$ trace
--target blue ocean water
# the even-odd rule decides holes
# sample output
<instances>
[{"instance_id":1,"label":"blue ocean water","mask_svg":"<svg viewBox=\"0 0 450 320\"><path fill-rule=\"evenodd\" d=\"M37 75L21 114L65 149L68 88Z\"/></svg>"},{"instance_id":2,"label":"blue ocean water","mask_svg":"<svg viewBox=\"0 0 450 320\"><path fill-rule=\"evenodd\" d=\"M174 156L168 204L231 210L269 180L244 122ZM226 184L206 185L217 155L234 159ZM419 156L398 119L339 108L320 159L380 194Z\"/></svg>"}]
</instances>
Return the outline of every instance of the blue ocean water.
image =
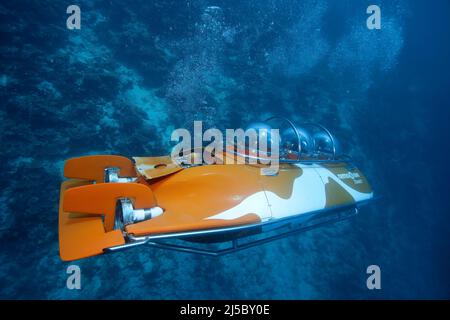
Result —
<instances>
[{"instance_id":1,"label":"blue ocean water","mask_svg":"<svg viewBox=\"0 0 450 320\"><path fill-rule=\"evenodd\" d=\"M223 1L190 0L186 1L62 1L2 0L0 4L0 159L4 169L0 184L0 298L7 299L412 299L450 299L450 277L449 142L450 34L448 1L279 0ZM332 130L368 177L379 199L361 210L361 214L350 220L231 255L215 258L143 248L66 263L59 259L57 224L59 189L65 159L88 154L159 155L169 153L171 131L197 120L221 128L236 128L271 115L281 115L297 121L306 120L320 122ZM82 290L67 290L66 267L75 263L82 269ZM366 267L375 264L381 267L382 290L367 290ZM381 7L382 27L379 31L366 28L367 8L371 3ZM66 7L76 3L81 9L81 30L67 30Z\"/></svg>"}]
</instances>

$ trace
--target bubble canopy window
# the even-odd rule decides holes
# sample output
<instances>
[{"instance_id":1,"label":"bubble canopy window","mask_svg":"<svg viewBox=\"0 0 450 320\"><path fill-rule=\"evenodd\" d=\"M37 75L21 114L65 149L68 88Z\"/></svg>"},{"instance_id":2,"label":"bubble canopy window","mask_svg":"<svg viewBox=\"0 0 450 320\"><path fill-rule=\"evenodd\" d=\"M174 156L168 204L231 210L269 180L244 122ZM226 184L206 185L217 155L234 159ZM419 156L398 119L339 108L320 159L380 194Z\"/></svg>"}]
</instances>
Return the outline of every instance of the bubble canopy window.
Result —
<instances>
[{"instance_id":1,"label":"bubble canopy window","mask_svg":"<svg viewBox=\"0 0 450 320\"><path fill-rule=\"evenodd\" d=\"M281 117L272 117L262 122L252 124L246 129L255 129L261 134L266 134L272 129L279 129L279 156L280 162L290 162L314 160L321 160L326 161L335 160L342 155L338 141L327 128L319 124L313 123L307 123L295 124L288 119ZM269 137L270 140L275 138Z\"/></svg>"}]
</instances>

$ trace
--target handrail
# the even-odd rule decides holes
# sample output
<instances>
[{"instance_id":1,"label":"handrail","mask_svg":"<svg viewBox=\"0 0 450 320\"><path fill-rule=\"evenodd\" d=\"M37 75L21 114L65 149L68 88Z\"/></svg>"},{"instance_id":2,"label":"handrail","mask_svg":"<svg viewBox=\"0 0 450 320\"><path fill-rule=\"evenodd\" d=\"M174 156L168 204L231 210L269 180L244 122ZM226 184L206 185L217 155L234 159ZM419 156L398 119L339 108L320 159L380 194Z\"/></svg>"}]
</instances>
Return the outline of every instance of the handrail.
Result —
<instances>
[{"instance_id":1,"label":"handrail","mask_svg":"<svg viewBox=\"0 0 450 320\"><path fill-rule=\"evenodd\" d=\"M148 245L157 248L193 253L217 256L238 251L286 237L301 232L317 228L324 225L344 220L358 214L358 209L363 203L359 204L340 208L332 208L324 209L309 213L311 219L304 220L300 216L289 217L248 225L205 230L191 231L170 234L166 234L136 237L132 235L127 235L127 243L117 246L104 249L105 254L126 249L142 245ZM289 231L242 244L239 244L237 239L232 240L232 247L220 250L212 250L196 248L191 246L182 246L165 242L165 243L160 240L184 240L190 236L201 236L219 234L224 234L237 231L248 230L256 228L263 228L270 225L275 226L294 228ZM332 212L336 214L328 217L325 221L320 221L315 223L313 214ZM261 234L265 234L279 229L277 227L272 229L263 229ZM242 239L247 238L252 236L243 236ZM297 228L293 226L297 224Z\"/></svg>"}]
</instances>

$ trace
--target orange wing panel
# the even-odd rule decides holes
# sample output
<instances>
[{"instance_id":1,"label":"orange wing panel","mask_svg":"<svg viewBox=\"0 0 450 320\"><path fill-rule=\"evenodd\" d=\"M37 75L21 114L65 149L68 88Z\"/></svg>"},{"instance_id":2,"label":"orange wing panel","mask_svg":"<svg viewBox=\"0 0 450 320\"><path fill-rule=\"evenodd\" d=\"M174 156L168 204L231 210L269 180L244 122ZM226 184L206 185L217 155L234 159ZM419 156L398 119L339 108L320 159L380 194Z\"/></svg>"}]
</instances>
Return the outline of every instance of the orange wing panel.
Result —
<instances>
[{"instance_id":1,"label":"orange wing panel","mask_svg":"<svg viewBox=\"0 0 450 320\"><path fill-rule=\"evenodd\" d=\"M75 158L72 158L66 161L64 169L64 176L71 179L82 179L99 182L104 182L104 169L108 167L116 167L120 169L120 176L125 177L132 177L136 176L134 165L132 161L126 157L110 155L95 155L91 156L87 156Z\"/></svg>"},{"instance_id":2,"label":"orange wing panel","mask_svg":"<svg viewBox=\"0 0 450 320\"><path fill-rule=\"evenodd\" d=\"M70 188L83 186L89 182L84 181L69 180L62 183L60 194L59 219L59 232L60 254L62 260L67 261L75 260L95 255L102 254L105 248L121 245L125 242L120 230L116 230L109 232L105 232L104 226L101 217L86 217L72 218L68 212L64 211L63 207L65 191Z\"/></svg>"},{"instance_id":3,"label":"orange wing panel","mask_svg":"<svg viewBox=\"0 0 450 320\"><path fill-rule=\"evenodd\" d=\"M136 170L143 176L147 179L153 179L165 176L184 169L177 164L173 162L170 156L162 156L160 157L134 157L136 165Z\"/></svg>"},{"instance_id":4,"label":"orange wing panel","mask_svg":"<svg viewBox=\"0 0 450 320\"><path fill-rule=\"evenodd\" d=\"M149 187L143 184L135 183L101 183L99 184L92 184L70 188L65 192L63 210L66 212L104 215L105 219L105 230L110 231L114 229L116 201L120 198L129 198L134 200L134 207L137 209L149 208L154 207L156 203L154 198L153 193Z\"/></svg>"}]
</instances>

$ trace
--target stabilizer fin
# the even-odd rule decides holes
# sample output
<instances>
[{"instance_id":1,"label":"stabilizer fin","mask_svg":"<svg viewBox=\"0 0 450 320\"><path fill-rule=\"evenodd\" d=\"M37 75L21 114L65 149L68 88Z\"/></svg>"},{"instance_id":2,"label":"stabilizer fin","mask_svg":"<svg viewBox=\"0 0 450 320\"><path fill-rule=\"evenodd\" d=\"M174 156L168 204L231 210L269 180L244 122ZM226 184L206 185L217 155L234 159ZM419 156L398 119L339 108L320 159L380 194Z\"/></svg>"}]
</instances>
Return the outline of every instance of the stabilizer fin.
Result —
<instances>
[{"instance_id":1,"label":"stabilizer fin","mask_svg":"<svg viewBox=\"0 0 450 320\"><path fill-rule=\"evenodd\" d=\"M119 168L121 177L135 177L136 175L134 164L131 160L123 156L107 155L94 155L92 156L87 156L72 158L66 161L64 169L64 177L72 179L80 179L99 182L97 183L104 182L105 168L109 168L114 167Z\"/></svg>"},{"instance_id":2,"label":"stabilizer fin","mask_svg":"<svg viewBox=\"0 0 450 320\"><path fill-rule=\"evenodd\" d=\"M68 180L62 183L61 189L59 213L59 231L60 253L61 258L66 261L79 259L95 255L102 254L105 248L121 245L125 243L121 230L114 230L116 201L120 198L130 198L134 203L135 208L147 208L154 207L156 203L151 189L147 186L135 183L109 183L91 184L87 181L73 180Z\"/></svg>"}]
</instances>

